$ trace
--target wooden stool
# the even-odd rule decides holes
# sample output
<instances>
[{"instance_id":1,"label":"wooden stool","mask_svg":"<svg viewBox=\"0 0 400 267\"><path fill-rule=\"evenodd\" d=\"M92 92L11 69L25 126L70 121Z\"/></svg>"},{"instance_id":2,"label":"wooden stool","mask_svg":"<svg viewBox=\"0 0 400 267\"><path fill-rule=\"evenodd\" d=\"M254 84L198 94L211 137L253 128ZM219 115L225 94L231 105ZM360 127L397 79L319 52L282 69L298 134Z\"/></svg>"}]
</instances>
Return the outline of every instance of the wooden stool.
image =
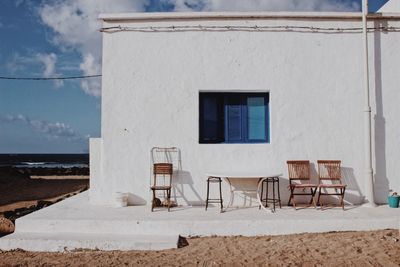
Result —
<instances>
[{"instance_id":1,"label":"wooden stool","mask_svg":"<svg viewBox=\"0 0 400 267\"><path fill-rule=\"evenodd\" d=\"M209 177L207 180L207 192L206 205L205 210L207 210L209 202L210 203L220 203L221 211L222 213L223 209L223 206L222 191L221 185L222 181L220 177ZM210 199L209 196L209 184L211 183L219 183L219 195L220 195L218 199Z\"/></svg>"}]
</instances>

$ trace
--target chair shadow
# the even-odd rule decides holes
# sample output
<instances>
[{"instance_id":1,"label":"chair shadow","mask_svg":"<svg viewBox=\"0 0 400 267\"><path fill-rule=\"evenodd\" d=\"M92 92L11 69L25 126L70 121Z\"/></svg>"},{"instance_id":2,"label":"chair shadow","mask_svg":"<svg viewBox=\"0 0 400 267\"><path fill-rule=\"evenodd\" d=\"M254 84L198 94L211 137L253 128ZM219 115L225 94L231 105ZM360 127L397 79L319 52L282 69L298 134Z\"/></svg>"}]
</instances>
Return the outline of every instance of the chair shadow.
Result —
<instances>
[{"instance_id":1,"label":"chair shadow","mask_svg":"<svg viewBox=\"0 0 400 267\"><path fill-rule=\"evenodd\" d=\"M342 183L347 185L344 197L345 209L349 207L363 203L365 198L362 194L361 190L358 184L354 174L354 169L349 167L341 167ZM319 184L318 177L318 173L316 164L311 163L311 174L313 183ZM323 203L337 203L338 201L338 196L323 196ZM318 191L316 194L316 199L318 199ZM327 192L327 189L324 189L324 192Z\"/></svg>"},{"instance_id":2,"label":"chair shadow","mask_svg":"<svg viewBox=\"0 0 400 267\"><path fill-rule=\"evenodd\" d=\"M185 170L175 170L173 175L172 182L172 197L177 204L182 199L187 205L194 206L204 206L205 202L194 187L194 184L192 176L190 172ZM186 196L189 189L191 195L195 195L195 200L190 199Z\"/></svg>"}]
</instances>

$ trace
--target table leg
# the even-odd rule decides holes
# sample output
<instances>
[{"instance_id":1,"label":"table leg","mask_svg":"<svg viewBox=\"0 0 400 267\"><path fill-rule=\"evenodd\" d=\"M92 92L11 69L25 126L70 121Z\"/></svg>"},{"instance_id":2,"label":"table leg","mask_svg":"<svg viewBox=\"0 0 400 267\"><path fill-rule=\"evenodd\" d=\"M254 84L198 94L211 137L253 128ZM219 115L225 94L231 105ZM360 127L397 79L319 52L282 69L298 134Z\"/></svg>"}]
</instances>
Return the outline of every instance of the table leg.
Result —
<instances>
[{"instance_id":1,"label":"table leg","mask_svg":"<svg viewBox=\"0 0 400 267\"><path fill-rule=\"evenodd\" d=\"M230 187L230 198L226 208L227 208L233 205L234 195L234 189L230 180L229 177L225 177L226 181L227 180Z\"/></svg>"}]
</instances>

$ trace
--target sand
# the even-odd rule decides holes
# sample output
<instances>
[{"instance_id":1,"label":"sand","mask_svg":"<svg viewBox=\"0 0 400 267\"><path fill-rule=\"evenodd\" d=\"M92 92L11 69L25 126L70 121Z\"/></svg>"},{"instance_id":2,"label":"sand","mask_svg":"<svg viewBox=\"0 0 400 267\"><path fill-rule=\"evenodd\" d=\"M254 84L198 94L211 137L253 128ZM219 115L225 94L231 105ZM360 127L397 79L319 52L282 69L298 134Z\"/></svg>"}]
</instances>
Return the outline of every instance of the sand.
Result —
<instances>
[{"instance_id":1,"label":"sand","mask_svg":"<svg viewBox=\"0 0 400 267\"><path fill-rule=\"evenodd\" d=\"M123 252L81 251L58 253L39 253L19 251L0 252L0 266L125 266L270 266L400 266L400 251L399 232L395 230L380 230L382 231L358 232L341 232L317 234L304 234L280 236L245 237L207 237L186 239L186 245L182 248L159 251L137 251Z\"/></svg>"}]
</instances>

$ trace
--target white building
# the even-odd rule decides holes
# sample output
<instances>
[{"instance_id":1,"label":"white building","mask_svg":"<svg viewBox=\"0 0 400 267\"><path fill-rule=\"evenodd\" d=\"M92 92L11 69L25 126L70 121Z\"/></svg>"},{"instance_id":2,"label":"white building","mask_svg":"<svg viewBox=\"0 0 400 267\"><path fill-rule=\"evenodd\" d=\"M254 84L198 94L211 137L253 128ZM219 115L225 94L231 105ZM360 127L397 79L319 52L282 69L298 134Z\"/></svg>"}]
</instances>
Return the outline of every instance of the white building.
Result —
<instances>
[{"instance_id":1,"label":"white building","mask_svg":"<svg viewBox=\"0 0 400 267\"><path fill-rule=\"evenodd\" d=\"M287 173L286 161L292 159L308 159L315 164L318 159L341 159L344 179L347 185L346 200L350 203L363 203L366 186L364 168L364 118L363 47L361 13L156 13L104 14L99 17L103 22L103 61L101 138L90 139L90 160L91 176L90 201L94 204L110 204L115 191L128 192L130 205L150 204L151 197L149 188L151 173L150 151L153 146L178 147L181 151L182 168L175 176L175 197L180 205L199 205L204 203L206 186L205 173L209 171L239 170L243 172L258 170ZM400 190L400 117L400 83L400 14L377 13L368 15L370 80L372 115L372 140L375 199L377 203L385 203L389 189ZM225 107L214 101L228 101L233 108L230 115L222 110L221 120L213 126L203 117L216 115L211 110ZM254 113L240 118L234 107L239 100L241 105L237 111ZM284 182L280 191L285 204L288 194ZM229 128L228 119L238 127ZM256 119L257 123L251 122L249 118Z\"/></svg>"}]
</instances>

